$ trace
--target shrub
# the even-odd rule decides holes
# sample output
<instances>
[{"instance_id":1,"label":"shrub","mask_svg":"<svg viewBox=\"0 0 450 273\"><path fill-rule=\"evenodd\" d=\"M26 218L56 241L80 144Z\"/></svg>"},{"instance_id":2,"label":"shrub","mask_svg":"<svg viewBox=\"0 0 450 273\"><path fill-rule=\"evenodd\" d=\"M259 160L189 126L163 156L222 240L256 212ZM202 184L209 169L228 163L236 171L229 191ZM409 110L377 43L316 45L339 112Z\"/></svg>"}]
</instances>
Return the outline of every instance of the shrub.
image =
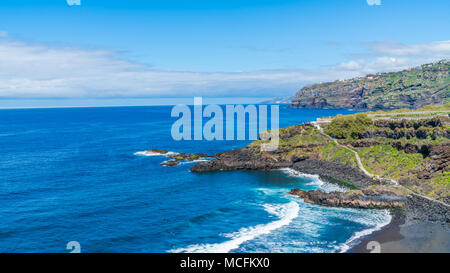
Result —
<instances>
[{"instance_id":1,"label":"shrub","mask_svg":"<svg viewBox=\"0 0 450 273\"><path fill-rule=\"evenodd\" d=\"M360 113L360 114L351 115L345 116L339 116L335 118L326 126L325 131L328 134L336 138L341 139L356 139L361 138L366 129L373 123L371 119L365 114Z\"/></svg>"}]
</instances>

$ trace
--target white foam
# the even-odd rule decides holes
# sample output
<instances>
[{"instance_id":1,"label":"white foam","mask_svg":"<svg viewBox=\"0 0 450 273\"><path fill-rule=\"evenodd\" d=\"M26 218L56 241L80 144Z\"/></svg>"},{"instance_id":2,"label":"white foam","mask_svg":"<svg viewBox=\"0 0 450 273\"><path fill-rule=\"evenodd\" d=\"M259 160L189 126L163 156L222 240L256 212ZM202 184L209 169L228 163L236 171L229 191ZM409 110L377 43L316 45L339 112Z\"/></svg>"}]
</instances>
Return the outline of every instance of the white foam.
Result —
<instances>
[{"instance_id":1,"label":"white foam","mask_svg":"<svg viewBox=\"0 0 450 273\"><path fill-rule=\"evenodd\" d=\"M265 195L278 195L282 196L287 193L286 189L282 188L255 188L255 191L261 192Z\"/></svg>"},{"instance_id":2,"label":"white foam","mask_svg":"<svg viewBox=\"0 0 450 273\"><path fill-rule=\"evenodd\" d=\"M320 180L319 177L319 175L306 174L295 170L290 168L281 168L283 169L279 169L290 176L295 177L300 177L309 179Z\"/></svg>"},{"instance_id":3,"label":"white foam","mask_svg":"<svg viewBox=\"0 0 450 273\"><path fill-rule=\"evenodd\" d=\"M345 189L335 184L329 183L324 181L320 179L319 175L306 174L290 168L281 168L283 169L278 169L281 171L292 177L299 177L311 181L307 184L310 185L316 185L321 189L327 192L334 191L344 192L346 190Z\"/></svg>"},{"instance_id":4,"label":"white foam","mask_svg":"<svg viewBox=\"0 0 450 273\"><path fill-rule=\"evenodd\" d=\"M196 159L198 160L188 161L183 161L179 163L181 164L189 164L201 162L207 162L210 160L204 159Z\"/></svg>"},{"instance_id":5,"label":"white foam","mask_svg":"<svg viewBox=\"0 0 450 273\"><path fill-rule=\"evenodd\" d=\"M189 246L185 248L181 248L172 250L170 252L202 253L227 253L232 250L239 248L240 245L245 242L253 239L259 236L271 233L274 230L278 229L291 223L292 220L297 217L300 209L298 203L293 201L286 204L267 204L263 205L266 211L271 214L279 217L279 220L274 221L267 224L262 224L251 227L240 229L238 232L222 235L226 237L231 238L231 240L222 243L212 244L198 244Z\"/></svg>"},{"instance_id":6,"label":"white foam","mask_svg":"<svg viewBox=\"0 0 450 273\"><path fill-rule=\"evenodd\" d=\"M172 152L168 152L164 154L159 153L150 151L137 151L139 152L135 152L134 155L141 156L162 156L175 155L179 153Z\"/></svg>"},{"instance_id":7,"label":"white foam","mask_svg":"<svg viewBox=\"0 0 450 273\"><path fill-rule=\"evenodd\" d=\"M346 252L350 249L353 244L359 239L363 237L371 234L376 231L380 230L391 222L392 218L388 210L384 210L383 213L380 213L378 221L375 227L367 229L354 233L352 237L345 242L345 243L338 247L341 253ZM373 220L375 219L367 219L370 221L365 221L366 219L362 218L361 217L360 223L370 225L374 223Z\"/></svg>"},{"instance_id":8,"label":"white foam","mask_svg":"<svg viewBox=\"0 0 450 273\"><path fill-rule=\"evenodd\" d=\"M162 154L149 151L138 151L140 152L135 152L134 155L143 156L163 156L166 154Z\"/></svg>"}]
</instances>

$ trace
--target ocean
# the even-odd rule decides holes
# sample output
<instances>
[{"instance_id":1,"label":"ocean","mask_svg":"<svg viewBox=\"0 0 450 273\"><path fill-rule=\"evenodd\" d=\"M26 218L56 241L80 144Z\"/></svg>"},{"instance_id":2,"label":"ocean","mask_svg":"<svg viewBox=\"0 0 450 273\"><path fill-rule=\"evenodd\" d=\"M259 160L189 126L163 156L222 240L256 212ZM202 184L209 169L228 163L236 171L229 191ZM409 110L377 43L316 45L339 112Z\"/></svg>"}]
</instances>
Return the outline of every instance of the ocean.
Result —
<instances>
[{"instance_id":1,"label":"ocean","mask_svg":"<svg viewBox=\"0 0 450 273\"><path fill-rule=\"evenodd\" d=\"M287 194L292 188L334 190L343 190L336 186L322 181L316 176L302 174L289 169L265 171L244 171L192 173L188 170L196 163L185 163L175 167L164 167L159 164L167 159L163 156L146 156L139 152L154 148L177 152L190 152L212 154L245 146L252 141L174 141L171 136L171 126L176 119L170 117L171 106L150 106L146 107L118 107L0 110L0 219L0 252L37 252L68 253L67 244L72 241L79 243L82 252L343 252L359 238L388 223L391 217L387 211L328 208L307 204L298 198ZM291 109L280 107L280 127L298 124L324 116L353 113L348 110L325 110Z\"/></svg>"}]
</instances>

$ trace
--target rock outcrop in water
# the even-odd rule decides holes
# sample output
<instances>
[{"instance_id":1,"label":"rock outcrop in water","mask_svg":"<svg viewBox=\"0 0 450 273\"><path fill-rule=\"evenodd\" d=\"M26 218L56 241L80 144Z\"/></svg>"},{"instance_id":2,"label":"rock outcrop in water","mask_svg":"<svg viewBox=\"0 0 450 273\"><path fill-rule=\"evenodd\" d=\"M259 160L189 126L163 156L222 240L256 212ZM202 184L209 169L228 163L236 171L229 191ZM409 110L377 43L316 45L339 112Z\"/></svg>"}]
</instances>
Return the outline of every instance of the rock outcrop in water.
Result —
<instances>
[{"instance_id":1,"label":"rock outcrop in water","mask_svg":"<svg viewBox=\"0 0 450 273\"><path fill-rule=\"evenodd\" d=\"M407 200L406 196L398 196L391 192L384 192L369 190L342 192L333 192L327 193L320 190L305 191L297 189L293 189L289 193L303 199L307 203L324 206L337 207L352 208L375 209L402 207L406 204Z\"/></svg>"},{"instance_id":2,"label":"rock outcrop in water","mask_svg":"<svg viewBox=\"0 0 450 273\"><path fill-rule=\"evenodd\" d=\"M166 155L167 157L171 159L160 164L167 167L171 167L179 165L182 161L187 162L185 161L191 162L199 160L212 159L216 157L208 155L207 154L197 153L192 153L194 154L189 153L185 153L181 152L182 153L175 153Z\"/></svg>"},{"instance_id":3,"label":"rock outcrop in water","mask_svg":"<svg viewBox=\"0 0 450 273\"><path fill-rule=\"evenodd\" d=\"M155 149L151 149L143 152L139 152L139 154L146 155L160 155L165 156L170 159L161 163L162 166L171 167L177 166L183 162L193 162L199 160L214 159L215 157L213 156L201 153L186 153L182 152L178 153L171 153L166 150Z\"/></svg>"},{"instance_id":4,"label":"rock outcrop in water","mask_svg":"<svg viewBox=\"0 0 450 273\"><path fill-rule=\"evenodd\" d=\"M219 153L215 156L216 160L205 162L201 162L196 164L191 170L193 172L219 171L242 170L264 170L288 167L292 166L292 162L274 159L270 154L266 153L256 154L252 149L243 149L238 149L221 153Z\"/></svg>"}]
</instances>

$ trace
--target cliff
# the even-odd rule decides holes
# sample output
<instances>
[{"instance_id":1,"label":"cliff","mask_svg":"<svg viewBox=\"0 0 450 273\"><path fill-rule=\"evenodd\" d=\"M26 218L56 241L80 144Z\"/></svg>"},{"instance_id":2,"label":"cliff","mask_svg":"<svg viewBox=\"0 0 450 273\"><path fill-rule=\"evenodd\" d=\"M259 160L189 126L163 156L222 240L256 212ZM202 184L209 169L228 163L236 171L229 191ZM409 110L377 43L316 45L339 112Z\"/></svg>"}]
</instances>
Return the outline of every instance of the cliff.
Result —
<instances>
[{"instance_id":1,"label":"cliff","mask_svg":"<svg viewBox=\"0 0 450 273\"><path fill-rule=\"evenodd\" d=\"M445 104L450 99L450 60L445 60L435 63L422 65L422 66L398 72L376 74L348 80L331 82L309 85L297 92L289 107L298 108L359 109L363 110L392 109L408 108L415 109L431 104Z\"/></svg>"}]
</instances>

